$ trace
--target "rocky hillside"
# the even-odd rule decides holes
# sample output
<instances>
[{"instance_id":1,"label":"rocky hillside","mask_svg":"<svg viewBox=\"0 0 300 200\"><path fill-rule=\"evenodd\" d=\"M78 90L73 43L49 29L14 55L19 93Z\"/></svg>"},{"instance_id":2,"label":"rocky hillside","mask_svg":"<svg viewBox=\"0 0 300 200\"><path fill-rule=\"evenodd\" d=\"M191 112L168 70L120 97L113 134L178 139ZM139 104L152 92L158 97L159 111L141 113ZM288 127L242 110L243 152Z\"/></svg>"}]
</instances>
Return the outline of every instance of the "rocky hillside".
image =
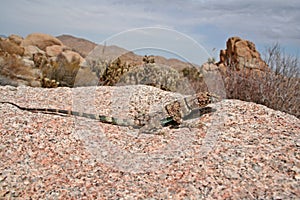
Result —
<instances>
[{"instance_id":1,"label":"rocky hillside","mask_svg":"<svg viewBox=\"0 0 300 200\"><path fill-rule=\"evenodd\" d=\"M104 48L103 45L97 44L88 40L82 38L78 38L70 35L62 35L56 37L65 45L69 47L73 50L79 53L84 59L97 45L100 49ZM142 59L143 61L143 56L139 55L116 46L105 46L105 51L109 51L108 52L107 54L111 55L111 59L112 58L114 57L113 53L116 52L123 52L121 58L121 60L125 62L132 63L132 65L138 65L143 64ZM190 67L191 64L182 61L174 58L168 59L164 57L160 56L153 56L156 63L168 66L172 66L175 70L181 71L187 67ZM115 54L118 56L114 58L116 58L120 56L120 54ZM192 65L196 66L198 65L194 64Z\"/></svg>"},{"instance_id":2,"label":"rocky hillside","mask_svg":"<svg viewBox=\"0 0 300 200\"><path fill-rule=\"evenodd\" d=\"M144 65L144 56L139 55L117 46L109 46L97 45L87 40L67 35L57 36L66 46L70 47L75 51L80 53L87 61L88 66L93 72L86 72L86 68L84 73L90 74L95 73L96 75L90 82L89 84L87 79L83 78L83 82L79 77L77 80L76 86L89 85L94 84L96 79L98 80L100 85L133 84L145 84L155 86L170 91L174 91L183 92L183 90L179 91L179 87L172 85L167 85L155 79L147 79L147 81L137 80L135 82L123 81L122 80L128 79L128 75L131 76L133 72L138 73L141 78L145 79L144 69L140 67ZM202 80L199 85L200 67L195 64L187 63L177 59L168 59L161 56L150 56L154 60L156 68L168 68L167 72L162 70L155 70L149 73L162 74L160 73L166 74L175 69L176 79L171 81L177 84L183 84L180 82L186 82L183 78L188 78L192 85L193 90L199 91L207 90ZM169 79L173 76L171 72L170 76L163 77L165 79ZM80 77L86 77L86 75L81 75ZM131 73L126 75L129 71Z\"/></svg>"},{"instance_id":3,"label":"rocky hillside","mask_svg":"<svg viewBox=\"0 0 300 200\"><path fill-rule=\"evenodd\" d=\"M62 35L55 37L60 40L64 45L69 47L73 50L79 53L82 57L86 57L97 45L97 44L88 40L82 38L78 38L70 35Z\"/></svg>"},{"instance_id":4,"label":"rocky hillside","mask_svg":"<svg viewBox=\"0 0 300 200\"><path fill-rule=\"evenodd\" d=\"M27 85L37 87L49 87L66 86L71 87L76 86L99 85L113 85L117 84L121 77L125 75L129 70L142 67L145 63L144 56L137 55L122 48L115 46L107 46L97 45L87 40L67 35L63 35L56 38L47 34L33 33L24 38L16 35L12 35L7 38L0 38L0 85ZM154 56L155 65L175 69L180 79L172 81L178 82L185 77L187 71L199 71L195 66L175 59L168 59L158 56ZM154 81L150 80L149 85L156 85L163 89L173 91L165 85L159 86L163 83L158 84ZM136 83L127 83L130 84L137 84L140 80Z\"/></svg>"}]
</instances>

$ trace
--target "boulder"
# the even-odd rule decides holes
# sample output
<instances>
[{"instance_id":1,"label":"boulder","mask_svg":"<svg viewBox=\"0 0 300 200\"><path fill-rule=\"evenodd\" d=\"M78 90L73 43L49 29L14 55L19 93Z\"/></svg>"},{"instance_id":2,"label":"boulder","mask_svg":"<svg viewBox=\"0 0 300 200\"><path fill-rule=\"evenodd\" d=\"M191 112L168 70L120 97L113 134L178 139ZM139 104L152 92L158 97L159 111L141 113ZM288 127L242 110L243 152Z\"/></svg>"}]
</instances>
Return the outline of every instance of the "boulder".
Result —
<instances>
[{"instance_id":1,"label":"boulder","mask_svg":"<svg viewBox=\"0 0 300 200\"><path fill-rule=\"evenodd\" d=\"M273 107L277 109L281 109L276 105L283 105L282 101L284 100L286 94L280 94L279 88L285 88L284 91L289 87L284 87L277 85L277 81L282 82L271 70L261 57L255 46L252 42L236 37L230 37L227 42L225 50L221 50L220 55L220 60L217 64L222 77L227 98L236 99L247 101L250 101L266 105L266 106ZM276 96L280 96L280 100L276 100ZM289 96L285 101L290 101ZM215 81L215 78L210 79Z\"/></svg>"},{"instance_id":2,"label":"boulder","mask_svg":"<svg viewBox=\"0 0 300 200\"><path fill-rule=\"evenodd\" d=\"M23 40L23 38L22 37L18 35L13 34L8 37L10 41L16 43L14 44L20 45Z\"/></svg>"},{"instance_id":3,"label":"boulder","mask_svg":"<svg viewBox=\"0 0 300 200\"><path fill-rule=\"evenodd\" d=\"M63 52L64 47L59 45L54 45L46 47L46 55L50 57L55 57L59 55L59 54Z\"/></svg>"},{"instance_id":4,"label":"boulder","mask_svg":"<svg viewBox=\"0 0 300 200\"><path fill-rule=\"evenodd\" d=\"M66 59L69 63L76 61L79 61L80 65L84 62L84 59L79 55L81 54L68 50L63 52L62 53L62 54Z\"/></svg>"},{"instance_id":5,"label":"boulder","mask_svg":"<svg viewBox=\"0 0 300 200\"><path fill-rule=\"evenodd\" d=\"M29 59L25 57L26 58L22 58L22 60L25 66L32 67L34 67L35 66L34 61Z\"/></svg>"},{"instance_id":6,"label":"boulder","mask_svg":"<svg viewBox=\"0 0 300 200\"><path fill-rule=\"evenodd\" d=\"M47 34L37 33L32 33L34 34L30 34L22 41L21 46L23 46L25 47L30 45L35 46L36 46L40 49L44 51L46 51L46 47L54 45L58 45L62 46L63 45L61 41L56 38L52 36Z\"/></svg>"},{"instance_id":7,"label":"boulder","mask_svg":"<svg viewBox=\"0 0 300 200\"><path fill-rule=\"evenodd\" d=\"M25 49L24 55L25 57L29 57L29 58L33 59L33 55L36 54L46 55L45 54L45 52L38 48L38 47L30 45L26 46L25 46L24 50Z\"/></svg>"},{"instance_id":8,"label":"boulder","mask_svg":"<svg viewBox=\"0 0 300 200\"><path fill-rule=\"evenodd\" d=\"M24 48L20 46L13 42L12 42L8 39L2 39L1 37L0 42L0 50L3 50L1 51L6 52L13 55L13 54L21 56L25 55L24 54Z\"/></svg>"}]
</instances>

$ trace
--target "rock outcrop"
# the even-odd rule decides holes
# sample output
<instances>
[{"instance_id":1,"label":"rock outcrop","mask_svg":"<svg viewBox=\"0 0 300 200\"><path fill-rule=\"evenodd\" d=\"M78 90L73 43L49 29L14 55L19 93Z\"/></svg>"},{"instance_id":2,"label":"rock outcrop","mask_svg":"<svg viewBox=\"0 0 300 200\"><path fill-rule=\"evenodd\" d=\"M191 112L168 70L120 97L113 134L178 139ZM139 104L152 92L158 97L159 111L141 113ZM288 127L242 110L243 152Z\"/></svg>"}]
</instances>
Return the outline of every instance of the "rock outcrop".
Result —
<instances>
[{"instance_id":1,"label":"rock outcrop","mask_svg":"<svg viewBox=\"0 0 300 200\"><path fill-rule=\"evenodd\" d=\"M25 57L30 58L28 59L33 59L34 55L41 54L39 55L44 55L45 53L45 52L38 48L38 47L30 45L29 45L24 48L25 49L24 56Z\"/></svg>"},{"instance_id":2,"label":"rock outcrop","mask_svg":"<svg viewBox=\"0 0 300 200\"><path fill-rule=\"evenodd\" d=\"M20 45L23 40L24 39L20 36L13 34L8 37L10 41L16 43L14 44Z\"/></svg>"},{"instance_id":3,"label":"rock outcrop","mask_svg":"<svg viewBox=\"0 0 300 200\"><path fill-rule=\"evenodd\" d=\"M65 58L66 58L69 63L70 63L75 60L75 61L79 61L80 66L84 61L84 60L80 55L79 53L69 50L66 50L61 53Z\"/></svg>"},{"instance_id":4,"label":"rock outcrop","mask_svg":"<svg viewBox=\"0 0 300 200\"><path fill-rule=\"evenodd\" d=\"M64 48L63 46L59 45L54 45L46 47L46 52L47 56L51 57L55 57L59 55L59 54L63 52Z\"/></svg>"},{"instance_id":5,"label":"rock outcrop","mask_svg":"<svg viewBox=\"0 0 300 200\"><path fill-rule=\"evenodd\" d=\"M259 52L257 51L254 43L250 41L241 39L242 38L236 37L232 37L227 40L226 47L226 49L220 51L220 60L218 64L221 68L228 67L234 67L237 71L245 69L253 70L257 72L262 71L269 71L269 69L266 63L262 60Z\"/></svg>"},{"instance_id":6,"label":"rock outcrop","mask_svg":"<svg viewBox=\"0 0 300 200\"><path fill-rule=\"evenodd\" d=\"M227 40L226 45L226 49L220 51L220 61L216 65L219 72L221 72L227 91L227 97L232 98L234 97L231 94L234 87L230 84L235 80L236 81L241 79L245 81L264 77L268 73L271 71L269 67L261 57L259 52L257 51L254 43L250 41L242 39L238 37L232 37ZM248 94L243 95L248 97ZM236 96L233 98L237 98Z\"/></svg>"},{"instance_id":7,"label":"rock outcrop","mask_svg":"<svg viewBox=\"0 0 300 200\"><path fill-rule=\"evenodd\" d=\"M30 34L22 41L21 46L25 47L30 45L35 46L44 51L46 51L46 47L54 45L58 45L62 46L63 45L61 41L54 37L50 35L41 33L34 33Z\"/></svg>"},{"instance_id":8,"label":"rock outcrop","mask_svg":"<svg viewBox=\"0 0 300 200\"><path fill-rule=\"evenodd\" d=\"M84 60L78 53L71 51L71 48L63 45L63 43L56 38L50 35L38 33L29 34L25 39L17 35L11 35L7 38L0 38L0 85L27 85L37 87L54 87L59 85L64 86L72 86L74 82L74 78L69 76L76 76L76 73Z\"/></svg>"}]
</instances>

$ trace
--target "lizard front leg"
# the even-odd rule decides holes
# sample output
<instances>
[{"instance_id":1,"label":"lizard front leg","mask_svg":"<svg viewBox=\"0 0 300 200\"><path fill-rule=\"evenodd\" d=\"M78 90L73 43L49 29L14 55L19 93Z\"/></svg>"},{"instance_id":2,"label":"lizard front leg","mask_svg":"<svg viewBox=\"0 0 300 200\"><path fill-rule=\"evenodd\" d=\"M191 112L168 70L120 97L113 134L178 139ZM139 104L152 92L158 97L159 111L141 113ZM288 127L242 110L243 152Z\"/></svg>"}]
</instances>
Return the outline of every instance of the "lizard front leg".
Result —
<instances>
[{"instance_id":1,"label":"lizard front leg","mask_svg":"<svg viewBox=\"0 0 300 200\"><path fill-rule=\"evenodd\" d=\"M182 123L183 119L182 119L184 115L182 111L181 106L179 101L175 101L173 102L168 104L161 109L161 111L156 112L149 114L149 115L144 126L140 129L140 133L152 134L156 134L161 131L164 127L171 126L176 127Z\"/></svg>"}]
</instances>

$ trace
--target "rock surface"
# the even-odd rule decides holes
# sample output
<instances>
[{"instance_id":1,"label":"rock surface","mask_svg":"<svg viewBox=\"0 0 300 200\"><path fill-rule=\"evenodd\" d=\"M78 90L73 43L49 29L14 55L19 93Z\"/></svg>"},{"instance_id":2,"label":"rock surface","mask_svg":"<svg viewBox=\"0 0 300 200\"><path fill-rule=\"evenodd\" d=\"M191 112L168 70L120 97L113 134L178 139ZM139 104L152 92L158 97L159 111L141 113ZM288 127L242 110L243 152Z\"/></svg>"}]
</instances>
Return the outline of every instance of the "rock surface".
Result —
<instances>
[{"instance_id":1,"label":"rock surface","mask_svg":"<svg viewBox=\"0 0 300 200\"><path fill-rule=\"evenodd\" d=\"M8 37L10 41L14 42L15 44L20 45L22 43L23 39L22 37L14 34L13 34Z\"/></svg>"},{"instance_id":2,"label":"rock surface","mask_svg":"<svg viewBox=\"0 0 300 200\"><path fill-rule=\"evenodd\" d=\"M60 45L53 45L51 46L47 46L46 48L46 52L47 56L51 57L55 57L59 55L61 53L62 53L65 47L64 47Z\"/></svg>"},{"instance_id":3,"label":"rock surface","mask_svg":"<svg viewBox=\"0 0 300 200\"><path fill-rule=\"evenodd\" d=\"M80 55L79 53L68 50L67 50L63 52L62 53L62 54L66 59L69 63L76 61L79 61L80 65L79 63L80 66L84 61L84 60Z\"/></svg>"},{"instance_id":4,"label":"rock surface","mask_svg":"<svg viewBox=\"0 0 300 200\"><path fill-rule=\"evenodd\" d=\"M253 103L244 102L237 100L224 100L211 106L216 111L192 120L193 123L200 123L199 127L191 128L165 129L165 135L137 135L135 129L116 126L82 118L66 117L23 111L11 105L0 103L0 189L0 198L9 199L114 199L122 198L127 199L149 198L156 199L299 199L300 195L300 135L300 121L293 116ZM150 102L160 102L172 96L179 98L178 94L170 93L151 87L144 86L67 88L54 88L46 90L41 88L17 87L0 87L0 101L11 101L23 106L68 109L72 108L81 111L92 112L98 110L100 114L119 116L132 116L131 108L135 107L139 109L151 108Z\"/></svg>"}]
</instances>

